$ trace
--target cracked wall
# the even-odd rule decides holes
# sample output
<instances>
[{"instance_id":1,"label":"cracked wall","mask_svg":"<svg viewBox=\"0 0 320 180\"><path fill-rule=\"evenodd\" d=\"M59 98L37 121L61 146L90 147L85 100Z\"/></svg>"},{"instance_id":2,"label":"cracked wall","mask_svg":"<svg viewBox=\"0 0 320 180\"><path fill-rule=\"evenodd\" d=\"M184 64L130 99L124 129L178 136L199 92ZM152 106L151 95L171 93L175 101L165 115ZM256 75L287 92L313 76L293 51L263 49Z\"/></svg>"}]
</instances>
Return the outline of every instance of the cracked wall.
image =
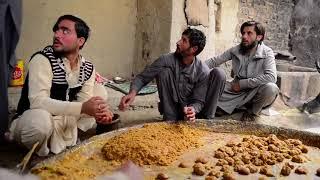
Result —
<instances>
[{"instance_id":1,"label":"cracked wall","mask_svg":"<svg viewBox=\"0 0 320 180\"><path fill-rule=\"evenodd\" d=\"M171 19L172 0L151 1L149 0L137 0L137 29L135 39L135 58L133 66L133 71L132 75L135 75L143 70L145 66L151 64L161 54L169 52L170 39Z\"/></svg>"}]
</instances>

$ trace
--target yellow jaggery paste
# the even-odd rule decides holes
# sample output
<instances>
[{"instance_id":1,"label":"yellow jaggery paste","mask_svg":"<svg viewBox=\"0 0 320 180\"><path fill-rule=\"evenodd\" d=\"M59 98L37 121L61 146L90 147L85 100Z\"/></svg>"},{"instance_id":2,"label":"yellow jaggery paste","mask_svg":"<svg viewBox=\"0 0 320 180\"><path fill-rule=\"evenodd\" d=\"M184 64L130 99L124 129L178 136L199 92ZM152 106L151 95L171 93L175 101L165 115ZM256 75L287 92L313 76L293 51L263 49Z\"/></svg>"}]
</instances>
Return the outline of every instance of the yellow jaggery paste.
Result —
<instances>
[{"instance_id":1,"label":"yellow jaggery paste","mask_svg":"<svg viewBox=\"0 0 320 180\"><path fill-rule=\"evenodd\" d=\"M205 131L198 129L192 127L185 124L177 124L159 123L154 124L145 124L142 128L138 129L132 129L127 132L114 137L107 141L103 148L102 147L102 152L105 156L107 160L112 160L119 161L130 160L139 165L157 165L166 166L176 160L178 156L182 155L185 152L190 148L195 148L200 147L203 143L201 139L206 133Z\"/></svg>"}]
</instances>

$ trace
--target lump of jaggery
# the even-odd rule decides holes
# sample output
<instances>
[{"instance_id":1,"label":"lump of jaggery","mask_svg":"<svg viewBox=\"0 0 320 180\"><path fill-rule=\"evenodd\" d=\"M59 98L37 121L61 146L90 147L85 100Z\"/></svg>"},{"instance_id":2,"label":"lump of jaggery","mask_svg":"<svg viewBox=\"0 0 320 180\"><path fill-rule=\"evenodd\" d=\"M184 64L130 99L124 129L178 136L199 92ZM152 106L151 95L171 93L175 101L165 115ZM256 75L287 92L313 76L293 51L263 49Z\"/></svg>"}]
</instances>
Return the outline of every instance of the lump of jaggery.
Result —
<instances>
[{"instance_id":1,"label":"lump of jaggery","mask_svg":"<svg viewBox=\"0 0 320 180\"><path fill-rule=\"evenodd\" d=\"M217 163L216 162L216 166L219 166L228 165L228 162L227 161L223 159L219 159Z\"/></svg>"},{"instance_id":2,"label":"lump of jaggery","mask_svg":"<svg viewBox=\"0 0 320 180\"><path fill-rule=\"evenodd\" d=\"M225 180L235 180L236 179L234 174L231 172L226 172L228 173L224 173L222 179Z\"/></svg>"},{"instance_id":3,"label":"lump of jaggery","mask_svg":"<svg viewBox=\"0 0 320 180\"><path fill-rule=\"evenodd\" d=\"M292 157L292 162L300 163L304 163L306 161L304 157L303 159L303 157L299 155L296 155Z\"/></svg>"},{"instance_id":4,"label":"lump of jaggery","mask_svg":"<svg viewBox=\"0 0 320 180\"><path fill-rule=\"evenodd\" d=\"M278 152L281 150L273 144L270 144L268 147L268 149L269 151Z\"/></svg>"},{"instance_id":5,"label":"lump of jaggery","mask_svg":"<svg viewBox=\"0 0 320 180\"><path fill-rule=\"evenodd\" d=\"M231 141L226 144L227 147L231 147L236 146L237 143L233 141Z\"/></svg>"},{"instance_id":6,"label":"lump of jaggery","mask_svg":"<svg viewBox=\"0 0 320 180\"><path fill-rule=\"evenodd\" d=\"M132 129L114 137L110 138L102 148L102 152L108 161L109 160L122 161L130 159L130 160L139 165L168 165L174 161L188 149L194 147L200 147L203 143L198 139L205 135L205 131L200 130L189 126L184 124L153 123L151 124L145 124L142 128Z\"/></svg>"},{"instance_id":7,"label":"lump of jaggery","mask_svg":"<svg viewBox=\"0 0 320 180\"><path fill-rule=\"evenodd\" d=\"M268 166L263 166L262 168L261 166L260 173L261 174L265 175L269 177L273 177L274 176L272 172L272 169Z\"/></svg>"},{"instance_id":8,"label":"lump of jaggery","mask_svg":"<svg viewBox=\"0 0 320 180\"><path fill-rule=\"evenodd\" d=\"M303 152L301 153L308 153L308 148L305 146L303 144L301 149L299 149Z\"/></svg>"},{"instance_id":9,"label":"lump of jaggery","mask_svg":"<svg viewBox=\"0 0 320 180\"><path fill-rule=\"evenodd\" d=\"M295 146L302 145L302 142L300 140L296 139L288 139L284 141L288 144L290 144Z\"/></svg>"},{"instance_id":10,"label":"lump of jaggery","mask_svg":"<svg viewBox=\"0 0 320 180\"><path fill-rule=\"evenodd\" d=\"M198 157L195 161L195 163L200 163L204 164L208 163L209 159L208 161L208 158L202 157Z\"/></svg>"},{"instance_id":11,"label":"lump of jaggery","mask_svg":"<svg viewBox=\"0 0 320 180\"><path fill-rule=\"evenodd\" d=\"M182 162L177 166L181 168L186 168L190 167L190 164L189 164L185 162Z\"/></svg>"},{"instance_id":12,"label":"lump of jaggery","mask_svg":"<svg viewBox=\"0 0 320 180\"><path fill-rule=\"evenodd\" d=\"M289 168L294 169L294 165L289 163L290 162L286 162L285 165L286 166L291 167Z\"/></svg>"},{"instance_id":13,"label":"lump of jaggery","mask_svg":"<svg viewBox=\"0 0 320 180\"><path fill-rule=\"evenodd\" d=\"M205 180L216 180L217 178L213 176L207 176L206 175Z\"/></svg>"},{"instance_id":14,"label":"lump of jaggery","mask_svg":"<svg viewBox=\"0 0 320 180\"><path fill-rule=\"evenodd\" d=\"M316 175L320 177L320 168L318 168L316 172Z\"/></svg>"},{"instance_id":15,"label":"lump of jaggery","mask_svg":"<svg viewBox=\"0 0 320 180\"><path fill-rule=\"evenodd\" d=\"M209 176L213 176L217 178L219 178L222 174L222 172L221 172L216 169L212 170L211 170L208 175Z\"/></svg>"},{"instance_id":16,"label":"lump of jaggery","mask_svg":"<svg viewBox=\"0 0 320 180\"><path fill-rule=\"evenodd\" d=\"M280 174L284 176L289 176L291 172L292 169L288 166L284 165L281 170L281 173Z\"/></svg>"},{"instance_id":17,"label":"lump of jaggery","mask_svg":"<svg viewBox=\"0 0 320 180\"><path fill-rule=\"evenodd\" d=\"M296 168L295 173L298 174L307 174L308 171L307 170L305 167L299 166L300 167Z\"/></svg>"},{"instance_id":18,"label":"lump of jaggery","mask_svg":"<svg viewBox=\"0 0 320 180\"><path fill-rule=\"evenodd\" d=\"M205 175L205 167L200 163L196 163L193 167L193 173L196 175L201 176Z\"/></svg>"},{"instance_id":19,"label":"lump of jaggery","mask_svg":"<svg viewBox=\"0 0 320 180\"><path fill-rule=\"evenodd\" d=\"M224 152L220 151L215 151L214 157L218 159L223 159L225 156Z\"/></svg>"},{"instance_id":20,"label":"lump of jaggery","mask_svg":"<svg viewBox=\"0 0 320 180\"><path fill-rule=\"evenodd\" d=\"M250 169L244 166L240 166L242 167L239 167L238 172L240 174L245 175L249 175L250 173Z\"/></svg>"},{"instance_id":21,"label":"lump of jaggery","mask_svg":"<svg viewBox=\"0 0 320 180\"><path fill-rule=\"evenodd\" d=\"M228 172L233 172L233 167L228 165L223 165L221 169L221 171L225 173Z\"/></svg>"},{"instance_id":22,"label":"lump of jaggery","mask_svg":"<svg viewBox=\"0 0 320 180\"><path fill-rule=\"evenodd\" d=\"M163 173L159 173L156 178L156 180L165 180L169 179L169 176L168 175Z\"/></svg>"},{"instance_id":23,"label":"lump of jaggery","mask_svg":"<svg viewBox=\"0 0 320 180\"><path fill-rule=\"evenodd\" d=\"M226 157L225 159L228 163L228 165L233 166L234 164L234 159L230 157Z\"/></svg>"},{"instance_id":24,"label":"lump of jaggery","mask_svg":"<svg viewBox=\"0 0 320 180\"><path fill-rule=\"evenodd\" d=\"M250 173L254 173L258 172L258 168L256 166L252 165L248 165L247 167L249 168L250 172Z\"/></svg>"},{"instance_id":25,"label":"lump of jaggery","mask_svg":"<svg viewBox=\"0 0 320 180\"><path fill-rule=\"evenodd\" d=\"M264 163L261 159L257 158L254 158L252 162L253 164L257 166L261 166L265 164Z\"/></svg>"}]
</instances>

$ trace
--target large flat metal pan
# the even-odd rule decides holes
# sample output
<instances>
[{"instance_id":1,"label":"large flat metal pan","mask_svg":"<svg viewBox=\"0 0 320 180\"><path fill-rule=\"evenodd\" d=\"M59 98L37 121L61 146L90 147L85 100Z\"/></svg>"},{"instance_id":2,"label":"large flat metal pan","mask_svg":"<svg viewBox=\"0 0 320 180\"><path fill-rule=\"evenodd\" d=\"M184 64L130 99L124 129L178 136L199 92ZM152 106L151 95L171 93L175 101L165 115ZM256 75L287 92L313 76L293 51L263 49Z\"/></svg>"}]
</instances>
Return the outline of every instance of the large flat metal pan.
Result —
<instances>
[{"instance_id":1,"label":"large flat metal pan","mask_svg":"<svg viewBox=\"0 0 320 180\"><path fill-rule=\"evenodd\" d=\"M320 135L318 134L280 127L276 127L267 125L250 122L243 122L228 120L211 121L207 120L198 120L193 125L198 128L207 130L214 133L226 133L226 137L233 135L237 135L239 139L245 135L267 136L270 134L275 134L281 139L299 139L306 145L314 147L313 156L319 156L315 158L316 160L310 165L307 166L313 168L308 177L312 179L316 178L313 171L315 171L316 166L320 166L320 145ZM50 166L54 166L64 161L77 161L81 163L80 157L86 159L101 156L101 148L104 144L106 140L121 133L133 128L139 128L144 125L139 125L128 128L124 128L96 136L60 154L50 158L36 165L32 170ZM146 179L152 179L159 172L167 172L174 179L184 179L188 178L195 179L202 179L205 177L198 177L191 174L192 169L187 169L179 170L177 167L178 160L171 165L173 166L163 167L147 166L143 168L146 175ZM109 173L118 166L116 165L112 166L112 164L104 164L105 166L96 167L99 169L94 176L98 176L104 173ZM185 160L188 159L191 161L195 153L190 153L180 158ZM301 176L294 175L289 178L292 179L301 179ZM209 152L209 148L200 152L196 152L199 154ZM256 179L261 175L257 174L249 178ZM246 179L249 177L244 177L240 176L239 179ZM216 144L217 146L221 146L221 142ZM93 162L85 162L89 164ZM222 142L226 143L223 139ZM211 152L214 149L210 149Z\"/></svg>"}]
</instances>

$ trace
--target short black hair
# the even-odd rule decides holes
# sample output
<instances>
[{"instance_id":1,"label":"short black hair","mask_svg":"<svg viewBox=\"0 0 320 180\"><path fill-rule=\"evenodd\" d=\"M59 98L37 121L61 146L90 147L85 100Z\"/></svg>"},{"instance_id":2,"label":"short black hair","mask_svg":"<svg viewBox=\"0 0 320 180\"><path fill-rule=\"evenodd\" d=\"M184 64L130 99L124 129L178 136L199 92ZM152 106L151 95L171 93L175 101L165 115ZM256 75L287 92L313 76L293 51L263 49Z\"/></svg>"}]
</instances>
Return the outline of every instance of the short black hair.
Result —
<instances>
[{"instance_id":1,"label":"short black hair","mask_svg":"<svg viewBox=\"0 0 320 180\"><path fill-rule=\"evenodd\" d=\"M196 52L195 51L195 56L202 52L203 48L204 49L206 42L206 37L202 31L196 29L190 28L186 28L182 34L182 35L186 35L189 39L190 46L192 47L197 46L198 48Z\"/></svg>"},{"instance_id":2,"label":"short black hair","mask_svg":"<svg viewBox=\"0 0 320 180\"><path fill-rule=\"evenodd\" d=\"M260 41L261 43L264 39L265 35L265 29L263 25L260 23L252 20L250 21L245 22L241 25L240 32L242 33L245 27L252 26L254 26L254 29L257 35L261 35L263 36L261 40Z\"/></svg>"},{"instance_id":3,"label":"short black hair","mask_svg":"<svg viewBox=\"0 0 320 180\"><path fill-rule=\"evenodd\" d=\"M58 30L58 26L61 21L64 20L69 20L74 22L75 24L75 29L78 38L83 37L85 39L85 43L89 37L90 31L90 29L88 25L81 19L75 16L71 15L62 15L64 16L60 16L55 24L52 29L53 31L54 32ZM83 46L81 46L80 48L81 50Z\"/></svg>"}]
</instances>

